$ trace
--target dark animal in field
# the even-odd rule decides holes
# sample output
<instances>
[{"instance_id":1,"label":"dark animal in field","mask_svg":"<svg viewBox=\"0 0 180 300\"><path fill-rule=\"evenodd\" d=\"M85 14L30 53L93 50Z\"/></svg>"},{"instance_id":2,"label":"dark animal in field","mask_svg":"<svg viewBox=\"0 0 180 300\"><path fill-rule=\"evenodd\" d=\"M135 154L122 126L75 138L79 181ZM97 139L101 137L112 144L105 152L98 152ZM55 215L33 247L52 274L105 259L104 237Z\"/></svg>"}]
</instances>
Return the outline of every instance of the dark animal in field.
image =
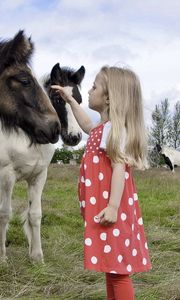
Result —
<instances>
[{"instance_id":1,"label":"dark animal in field","mask_svg":"<svg viewBox=\"0 0 180 300\"><path fill-rule=\"evenodd\" d=\"M48 96L43 90L32 73L29 63L34 48L30 38L26 37L23 31L19 31L14 38L7 41L0 41L0 143L1 147L0 158L0 260L6 260L6 233L12 210L11 205L11 198L15 182L21 180L26 180L28 184L28 207L24 217L24 228L29 244L29 255L33 262L43 262L43 254L41 244L41 237L40 233L42 213L41 204L41 197L43 188L46 181L48 167L53 155L55 148L52 144L57 142L62 131L59 118ZM79 132L74 134L72 126L72 136L78 136L75 143L79 142L81 137ZM67 136L66 141L71 145L75 144L74 140Z\"/></svg>"},{"instance_id":2,"label":"dark animal in field","mask_svg":"<svg viewBox=\"0 0 180 300\"><path fill-rule=\"evenodd\" d=\"M85 74L85 69L83 65L76 71L67 67L60 67L58 62L52 69L50 76L47 76L47 78L44 78L44 82L43 84L57 113L61 124L61 137L64 143L74 145L78 144L81 139L81 131L79 126L76 121L71 109L70 105L63 100L60 95L55 92L55 91L51 89L51 85L56 85L67 86L72 89L72 95L80 105L81 101L82 103L82 98L79 89L81 83L83 79Z\"/></svg>"},{"instance_id":3,"label":"dark animal in field","mask_svg":"<svg viewBox=\"0 0 180 300\"><path fill-rule=\"evenodd\" d=\"M162 155L166 164L168 165L172 172L174 172L174 167L176 166L180 166L180 151L176 151L178 150L165 146L162 146L162 147L158 144L156 144L156 148L158 152Z\"/></svg>"}]
</instances>

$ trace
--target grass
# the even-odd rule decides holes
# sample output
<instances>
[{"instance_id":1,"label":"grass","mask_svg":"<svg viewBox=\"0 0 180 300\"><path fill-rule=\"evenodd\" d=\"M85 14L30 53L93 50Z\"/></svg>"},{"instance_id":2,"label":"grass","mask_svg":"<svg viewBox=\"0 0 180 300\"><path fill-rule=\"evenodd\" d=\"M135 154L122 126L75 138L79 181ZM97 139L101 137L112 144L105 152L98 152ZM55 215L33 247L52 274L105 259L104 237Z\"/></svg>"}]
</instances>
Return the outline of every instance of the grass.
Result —
<instances>
[{"instance_id":1,"label":"grass","mask_svg":"<svg viewBox=\"0 0 180 300\"><path fill-rule=\"evenodd\" d=\"M101 300L105 299L105 292L104 275L100 273L83 271L83 223L79 211L79 206L77 198L77 188L78 166L67 166L51 165L49 169L48 178L42 197L43 216L42 221L42 244L45 261L45 265L31 265L28 256L28 246L22 230L20 215L26 207L26 186L25 182L16 184L13 195L13 216L9 228L7 237L8 245L7 250L8 260L6 264L0 263L0 300L17 299L25 300L32 299L44 299ZM180 198L180 169L173 175L166 169L151 169L144 172L135 171L134 174L139 196L153 267L150 272L138 274L132 276L136 293L136 300L180 300Z\"/></svg>"}]
</instances>

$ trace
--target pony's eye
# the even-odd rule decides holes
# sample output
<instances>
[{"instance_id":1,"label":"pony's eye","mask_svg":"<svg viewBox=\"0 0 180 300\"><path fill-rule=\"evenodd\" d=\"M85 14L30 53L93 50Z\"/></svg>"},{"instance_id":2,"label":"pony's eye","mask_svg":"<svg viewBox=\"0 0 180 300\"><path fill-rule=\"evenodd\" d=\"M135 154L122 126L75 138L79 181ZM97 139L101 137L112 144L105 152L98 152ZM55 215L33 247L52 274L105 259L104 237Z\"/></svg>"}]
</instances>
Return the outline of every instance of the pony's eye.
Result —
<instances>
[{"instance_id":1,"label":"pony's eye","mask_svg":"<svg viewBox=\"0 0 180 300\"><path fill-rule=\"evenodd\" d=\"M21 79L19 80L22 85L25 86L29 86L30 84L30 80L26 78Z\"/></svg>"}]
</instances>

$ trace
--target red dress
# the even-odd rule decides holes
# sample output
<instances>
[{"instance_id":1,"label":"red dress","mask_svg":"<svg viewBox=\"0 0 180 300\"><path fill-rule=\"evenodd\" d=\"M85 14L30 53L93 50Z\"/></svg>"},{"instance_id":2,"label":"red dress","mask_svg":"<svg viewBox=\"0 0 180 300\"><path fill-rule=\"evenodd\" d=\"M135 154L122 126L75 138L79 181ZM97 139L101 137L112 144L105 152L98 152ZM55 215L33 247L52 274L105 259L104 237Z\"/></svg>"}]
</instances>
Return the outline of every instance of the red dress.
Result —
<instances>
[{"instance_id":1,"label":"red dress","mask_svg":"<svg viewBox=\"0 0 180 300\"><path fill-rule=\"evenodd\" d=\"M100 224L95 217L99 212L107 206L109 199L112 171L110 159L106 156L106 151L99 147L101 140L104 124L101 124L92 130L88 139L85 153L83 157L80 169L79 186L79 197L81 212L85 222L84 241L84 267L87 269L109 273L128 274L139 272L148 271L151 267L151 263L149 258L147 242L145 237L143 224L136 191L133 181L130 167L126 164L125 173L125 185L118 213L118 219L116 223L107 227Z\"/></svg>"}]
</instances>

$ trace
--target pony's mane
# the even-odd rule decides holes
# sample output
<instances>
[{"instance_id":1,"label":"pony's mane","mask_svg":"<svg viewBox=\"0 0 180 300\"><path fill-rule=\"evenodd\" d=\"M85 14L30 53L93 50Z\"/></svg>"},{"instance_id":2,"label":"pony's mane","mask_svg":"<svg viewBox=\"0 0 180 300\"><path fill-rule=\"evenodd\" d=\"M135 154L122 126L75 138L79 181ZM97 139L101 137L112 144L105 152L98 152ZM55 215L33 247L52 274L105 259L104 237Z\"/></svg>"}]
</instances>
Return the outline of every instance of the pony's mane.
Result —
<instances>
[{"instance_id":1,"label":"pony's mane","mask_svg":"<svg viewBox=\"0 0 180 300\"><path fill-rule=\"evenodd\" d=\"M30 59L32 54L34 50L34 46L32 42L31 43L31 38L27 38L25 35L23 30L20 30L15 36L13 39L5 40L1 40L0 43L0 73L6 68L14 64L30 64Z\"/></svg>"},{"instance_id":2,"label":"pony's mane","mask_svg":"<svg viewBox=\"0 0 180 300\"><path fill-rule=\"evenodd\" d=\"M61 81L63 84L64 85L68 85L72 80L72 76L75 72L75 69L65 66L64 66L62 67L61 68ZM51 83L50 74L46 74L41 77L41 81L44 87L47 88L51 85ZM77 85L80 86L80 84Z\"/></svg>"}]
</instances>

